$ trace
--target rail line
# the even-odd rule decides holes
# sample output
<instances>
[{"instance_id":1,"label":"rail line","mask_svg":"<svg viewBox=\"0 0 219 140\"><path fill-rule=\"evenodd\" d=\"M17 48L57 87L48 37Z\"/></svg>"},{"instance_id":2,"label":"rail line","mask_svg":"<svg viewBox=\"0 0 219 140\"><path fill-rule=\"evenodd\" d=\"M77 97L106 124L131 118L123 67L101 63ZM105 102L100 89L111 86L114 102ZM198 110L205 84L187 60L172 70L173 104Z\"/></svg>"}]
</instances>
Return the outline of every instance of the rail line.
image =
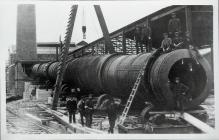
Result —
<instances>
[{"instance_id":1,"label":"rail line","mask_svg":"<svg viewBox=\"0 0 219 140\"><path fill-rule=\"evenodd\" d=\"M13 133L30 134L50 134L55 133L55 132L49 129L47 128L49 127L45 127L35 122L29 118L24 116L24 115L21 116L15 113L9 109L7 107L7 113L6 111L7 119L7 127L8 133Z\"/></svg>"}]
</instances>

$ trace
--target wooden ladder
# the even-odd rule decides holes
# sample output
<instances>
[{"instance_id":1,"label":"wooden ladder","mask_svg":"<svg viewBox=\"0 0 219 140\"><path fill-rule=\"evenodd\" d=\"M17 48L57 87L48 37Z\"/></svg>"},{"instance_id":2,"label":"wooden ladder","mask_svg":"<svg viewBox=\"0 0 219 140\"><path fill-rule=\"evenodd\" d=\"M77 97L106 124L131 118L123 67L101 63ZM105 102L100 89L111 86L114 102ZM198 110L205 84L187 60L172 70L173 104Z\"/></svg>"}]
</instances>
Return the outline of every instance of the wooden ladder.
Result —
<instances>
[{"instance_id":1,"label":"wooden ladder","mask_svg":"<svg viewBox=\"0 0 219 140\"><path fill-rule=\"evenodd\" d=\"M141 81L141 79L144 75L145 67L146 69L147 62L146 62L143 67L140 71L136 80L133 87L129 97L127 101L126 105L124 109L121 117L119 121L119 123L121 126L124 122L126 118L132 103L134 98L136 94Z\"/></svg>"}]
</instances>

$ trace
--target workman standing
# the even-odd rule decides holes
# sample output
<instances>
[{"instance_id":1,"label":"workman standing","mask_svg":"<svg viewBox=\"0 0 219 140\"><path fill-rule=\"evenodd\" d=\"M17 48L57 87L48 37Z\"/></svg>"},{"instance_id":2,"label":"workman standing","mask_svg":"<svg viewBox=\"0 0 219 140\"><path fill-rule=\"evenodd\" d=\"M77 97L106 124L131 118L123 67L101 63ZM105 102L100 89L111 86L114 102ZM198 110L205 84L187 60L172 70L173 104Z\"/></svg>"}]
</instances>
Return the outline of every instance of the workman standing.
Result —
<instances>
[{"instance_id":1,"label":"workman standing","mask_svg":"<svg viewBox=\"0 0 219 140\"><path fill-rule=\"evenodd\" d=\"M109 98L109 105L107 107L106 111L108 115L109 124L110 126L108 132L109 133L114 133L115 122L116 122L117 117L119 108L119 104L116 103L112 97L110 100Z\"/></svg>"},{"instance_id":2,"label":"workman standing","mask_svg":"<svg viewBox=\"0 0 219 140\"><path fill-rule=\"evenodd\" d=\"M144 43L146 47L146 51L148 52L151 51L151 28L145 24L144 24L141 30L141 42L143 42ZM143 47L141 44L141 52L143 52Z\"/></svg>"},{"instance_id":3,"label":"workman standing","mask_svg":"<svg viewBox=\"0 0 219 140\"><path fill-rule=\"evenodd\" d=\"M184 108L184 105L188 103L188 101L192 100L191 99L191 95L190 97L188 93L189 87L184 84L181 82L179 77L176 77L174 83L171 83L170 85L170 89L175 93L176 101L176 108L182 110L183 112Z\"/></svg>"},{"instance_id":4,"label":"workman standing","mask_svg":"<svg viewBox=\"0 0 219 140\"><path fill-rule=\"evenodd\" d=\"M98 102L96 106L97 111L98 110L101 110L107 113L109 122L109 128L108 133L114 133L114 128L117 117L119 110L121 107L120 105L121 101L116 102L111 96L110 98L108 98L104 100L101 101L103 102Z\"/></svg>"},{"instance_id":5,"label":"workman standing","mask_svg":"<svg viewBox=\"0 0 219 140\"><path fill-rule=\"evenodd\" d=\"M76 119L75 116L77 109L77 100L76 96L70 95L72 96L70 96L66 99L67 101L66 107L67 107L69 115L69 123L72 123L72 116L73 118L73 122L76 123Z\"/></svg>"},{"instance_id":6,"label":"workman standing","mask_svg":"<svg viewBox=\"0 0 219 140\"><path fill-rule=\"evenodd\" d=\"M139 51L139 47L141 47L142 46L140 42L141 40L141 29L139 25L137 25L134 32L134 39L136 42L136 47L135 45L136 49L136 52L138 55Z\"/></svg>"},{"instance_id":7,"label":"workman standing","mask_svg":"<svg viewBox=\"0 0 219 140\"><path fill-rule=\"evenodd\" d=\"M84 126L84 122L85 112L85 99L83 98L78 102L77 107L80 114L81 122L82 126Z\"/></svg>"},{"instance_id":8,"label":"workman standing","mask_svg":"<svg viewBox=\"0 0 219 140\"><path fill-rule=\"evenodd\" d=\"M30 98L32 100L34 96L35 98L36 94L36 87L33 87L35 88L31 91Z\"/></svg>"},{"instance_id":9,"label":"workman standing","mask_svg":"<svg viewBox=\"0 0 219 140\"><path fill-rule=\"evenodd\" d=\"M94 110L94 105L92 101L92 94L89 94L89 96L87 100L85 102L85 114L86 122L86 126L91 128L92 122L92 117Z\"/></svg>"},{"instance_id":10,"label":"workman standing","mask_svg":"<svg viewBox=\"0 0 219 140\"><path fill-rule=\"evenodd\" d=\"M179 18L177 18L175 13L172 13L171 16L172 18L169 20L168 25L168 30L170 37L173 37L173 35L176 31L177 32L181 33L181 22Z\"/></svg>"},{"instance_id":11,"label":"workman standing","mask_svg":"<svg viewBox=\"0 0 219 140\"><path fill-rule=\"evenodd\" d=\"M172 43L172 39L168 37L168 33L163 33L163 35L164 39L162 40L161 47L164 53L165 52L171 51Z\"/></svg>"}]
</instances>

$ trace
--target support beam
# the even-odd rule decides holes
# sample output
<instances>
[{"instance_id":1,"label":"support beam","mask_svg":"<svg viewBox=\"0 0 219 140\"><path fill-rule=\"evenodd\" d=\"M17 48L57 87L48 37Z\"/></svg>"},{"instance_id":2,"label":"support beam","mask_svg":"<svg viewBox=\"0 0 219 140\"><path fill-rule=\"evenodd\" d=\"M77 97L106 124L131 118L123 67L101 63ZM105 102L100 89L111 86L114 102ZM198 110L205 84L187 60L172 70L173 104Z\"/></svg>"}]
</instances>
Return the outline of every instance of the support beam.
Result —
<instances>
[{"instance_id":1,"label":"support beam","mask_svg":"<svg viewBox=\"0 0 219 140\"><path fill-rule=\"evenodd\" d=\"M113 53L115 52L111 41L110 38L108 30L103 14L99 5L94 5L94 8L100 24L102 32L104 37L105 43L105 53Z\"/></svg>"},{"instance_id":2,"label":"support beam","mask_svg":"<svg viewBox=\"0 0 219 140\"><path fill-rule=\"evenodd\" d=\"M215 130L211 127L205 123L196 118L188 113L184 112L186 113L180 114L180 118L181 118L188 122L205 133L210 134L215 133Z\"/></svg>"},{"instance_id":3,"label":"support beam","mask_svg":"<svg viewBox=\"0 0 219 140\"><path fill-rule=\"evenodd\" d=\"M192 37L192 24L191 11L191 7L186 7L185 10L186 26L186 31L189 31L191 39Z\"/></svg>"},{"instance_id":4,"label":"support beam","mask_svg":"<svg viewBox=\"0 0 219 140\"><path fill-rule=\"evenodd\" d=\"M125 32L123 30L122 37L122 41L123 53L126 54L126 39Z\"/></svg>"}]
</instances>

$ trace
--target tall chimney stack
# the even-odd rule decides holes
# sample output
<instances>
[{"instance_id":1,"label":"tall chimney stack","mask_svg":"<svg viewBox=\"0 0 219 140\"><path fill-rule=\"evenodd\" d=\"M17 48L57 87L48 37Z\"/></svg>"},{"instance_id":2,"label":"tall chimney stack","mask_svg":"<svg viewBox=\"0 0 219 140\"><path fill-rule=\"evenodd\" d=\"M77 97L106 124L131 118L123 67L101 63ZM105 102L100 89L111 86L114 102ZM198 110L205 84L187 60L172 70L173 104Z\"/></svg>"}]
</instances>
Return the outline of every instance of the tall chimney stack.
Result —
<instances>
[{"instance_id":1,"label":"tall chimney stack","mask_svg":"<svg viewBox=\"0 0 219 140\"><path fill-rule=\"evenodd\" d=\"M36 48L36 26L35 9L35 5L31 4L19 4L17 8L17 34L16 47L17 59L20 60L35 60L37 59Z\"/></svg>"},{"instance_id":2,"label":"tall chimney stack","mask_svg":"<svg viewBox=\"0 0 219 140\"><path fill-rule=\"evenodd\" d=\"M24 72L21 63L18 61L28 61L35 60L37 59L36 40L36 24L35 9L35 5L31 4L19 4L17 8L17 25L16 52L16 58L18 62L16 65L15 70L15 93L20 96L23 96L24 88L24 82L27 81L28 77L27 76Z\"/></svg>"}]
</instances>

